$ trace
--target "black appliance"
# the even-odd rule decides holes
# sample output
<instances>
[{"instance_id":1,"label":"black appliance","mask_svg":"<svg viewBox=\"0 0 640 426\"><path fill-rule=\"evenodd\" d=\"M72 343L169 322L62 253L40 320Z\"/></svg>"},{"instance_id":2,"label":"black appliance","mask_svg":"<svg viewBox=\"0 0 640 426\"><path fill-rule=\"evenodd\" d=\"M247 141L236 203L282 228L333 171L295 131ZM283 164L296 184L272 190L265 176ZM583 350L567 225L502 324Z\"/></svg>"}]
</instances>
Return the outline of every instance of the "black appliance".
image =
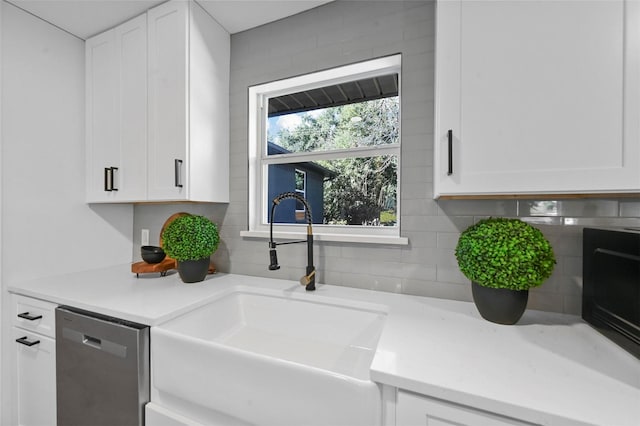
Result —
<instances>
[{"instance_id":1,"label":"black appliance","mask_svg":"<svg viewBox=\"0 0 640 426\"><path fill-rule=\"evenodd\" d=\"M640 228L603 229L585 228L583 232L583 285L582 318L607 337L640 359Z\"/></svg>"}]
</instances>

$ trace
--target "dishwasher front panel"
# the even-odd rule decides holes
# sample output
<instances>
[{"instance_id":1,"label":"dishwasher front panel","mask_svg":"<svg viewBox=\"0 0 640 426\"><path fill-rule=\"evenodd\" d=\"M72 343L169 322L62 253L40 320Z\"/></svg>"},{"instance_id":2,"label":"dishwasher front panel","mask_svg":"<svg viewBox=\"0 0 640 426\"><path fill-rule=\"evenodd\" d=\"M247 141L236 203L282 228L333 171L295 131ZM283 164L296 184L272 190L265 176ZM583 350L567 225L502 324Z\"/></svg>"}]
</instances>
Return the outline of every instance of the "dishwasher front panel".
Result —
<instances>
[{"instance_id":1,"label":"dishwasher front panel","mask_svg":"<svg viewBox=\"0 0 640 426\"><path fill-rule=\"evenodd\" d=\"M144 425L144 406L149 400L149 327L69 307L63 306L56 309L56 348L57 422L58 426L74 425L111 426Z\"/></svg>"}]
</instances>

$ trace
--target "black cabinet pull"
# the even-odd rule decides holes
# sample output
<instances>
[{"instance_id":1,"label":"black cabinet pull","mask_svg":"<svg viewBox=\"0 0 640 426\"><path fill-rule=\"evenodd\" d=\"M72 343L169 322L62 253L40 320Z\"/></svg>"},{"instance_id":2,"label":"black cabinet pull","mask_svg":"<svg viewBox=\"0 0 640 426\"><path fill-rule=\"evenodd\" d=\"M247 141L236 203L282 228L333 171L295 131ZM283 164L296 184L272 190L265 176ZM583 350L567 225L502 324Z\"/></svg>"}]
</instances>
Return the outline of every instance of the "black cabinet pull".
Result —
<instances>
[{"instance_id":1,"label":"black cabinet pull","mask_svg":"<svg viewBox=\"0 0 640 426\"><path fill-rule=\"evenodd\" d=\"M175 159L174 162L175 188L176 187L182 188L183 186L182 182L181 181L181 170L183 161L179 159Z\"/></svg>"},{"instance_id":2,"label":"black cabinet pull","mask_svg":"<svg viewBox=\"0 0 640 426\"><path fill-rule=\"evenodd\" d=\"M42 315L30 315L29 312L25 312L17 315L18 317L31 321L37 320L42 318Z\"/></svg>"},{"instance_id":3,"label":"black cabinet pull","mask_svg":"<svg viewBox=\"0 0 640 426\"><path fill-rule=\"evenodd\" d=\"M16 339L16 342L27 346L30 347L40 343L40 341L38 340L29 341L27 336L23 336L23 337Z\"/></svg>"},{"instance_id":4,"label":"black cabinet pull","mask_svg":"<svg viewBox=\"0 0 640 426\"><path fill-rule=\"evenodd\" d=\"M452 175L453 173L453 134L452 129L448 129L448 170L447 175Z\"/></svg>"},{"instance_id":5,"label":"black cabinet pull","mask_svg":"<svg viewBox=\"0 0 640 426\"><path fill-rule=\"evenodd\" d=\"M110 177L111 173L111 168L107 168L104 168L104 191L108 191L107 192L111 191L111 189L109 185L112 184L112 181Z\"/></svg>"},{"instance_id":6,"label":"black cabinet pull","mask_svg":"<svg viewBox=\"0 0 640 426\"><path fill-rule=\"evenodd\" d=\"M113 191L118 191L118 188L115 187L114 180L115 171L119 170L118 169L117 167L111 167L110 180L110 190Z\"/></svg>"}]
</instances>

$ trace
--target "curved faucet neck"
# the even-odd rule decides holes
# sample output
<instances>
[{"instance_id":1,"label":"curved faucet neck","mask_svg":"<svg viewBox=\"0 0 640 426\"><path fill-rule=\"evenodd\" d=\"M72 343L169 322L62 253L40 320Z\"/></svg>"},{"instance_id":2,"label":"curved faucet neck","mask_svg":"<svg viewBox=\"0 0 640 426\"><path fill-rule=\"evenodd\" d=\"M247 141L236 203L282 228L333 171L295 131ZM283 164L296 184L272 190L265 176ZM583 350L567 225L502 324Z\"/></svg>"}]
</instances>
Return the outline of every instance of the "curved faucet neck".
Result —
<instances>
[{"instance_id":1,"label":"curved faucet neck","mask_svg":"<svg viewBox=\"0 0 640 426\"><path fill-rule=\"evenodd\" d=\"M313 250L312 215L310 206L305 198L295 192L285 192L275 197L272 202L270 221L270 240L269 244L270 252L270 261L269 270L276 270L280 268L278 264L276 250L276 245L297 243L305 241L297 241L286 243L276 243L273 239L273 227L275 210L277 205L282 201L286 199L294 199L301 202L305 209L305 216L307 224L307 262L306 273L300 280L301 284L305 286L307 291L311 291L315 290L315 276L316 272L313 263Z\"/></svg>"}]
</instances>

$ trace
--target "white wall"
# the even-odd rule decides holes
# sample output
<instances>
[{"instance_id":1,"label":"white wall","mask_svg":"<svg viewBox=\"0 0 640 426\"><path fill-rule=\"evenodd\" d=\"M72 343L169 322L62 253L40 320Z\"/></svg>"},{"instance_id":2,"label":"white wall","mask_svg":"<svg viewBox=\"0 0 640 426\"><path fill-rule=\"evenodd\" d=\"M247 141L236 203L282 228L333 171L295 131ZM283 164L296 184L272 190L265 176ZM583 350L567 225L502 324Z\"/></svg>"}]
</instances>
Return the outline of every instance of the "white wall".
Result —
<instances>
[{"instance_id":1,"label":"white wall","mask_svg":"<svg viewBox=\"0 0 640 426\"><path fill-rule=\"evenodd\" d=\"M10 325L7 286L26 279L131 262L133 210L131 205L89 206L84 201L84 138L84 42L7 3L2 1L2 40L1 51L2 61L1 168L1 198L2 266L1 275L3 308L2 331L4 340ZM1 424L11 424L8 383L11 371L7 358L13 347L7 339L4 343L2 378L3 395Z\"/></svg>"}]
</instances>

